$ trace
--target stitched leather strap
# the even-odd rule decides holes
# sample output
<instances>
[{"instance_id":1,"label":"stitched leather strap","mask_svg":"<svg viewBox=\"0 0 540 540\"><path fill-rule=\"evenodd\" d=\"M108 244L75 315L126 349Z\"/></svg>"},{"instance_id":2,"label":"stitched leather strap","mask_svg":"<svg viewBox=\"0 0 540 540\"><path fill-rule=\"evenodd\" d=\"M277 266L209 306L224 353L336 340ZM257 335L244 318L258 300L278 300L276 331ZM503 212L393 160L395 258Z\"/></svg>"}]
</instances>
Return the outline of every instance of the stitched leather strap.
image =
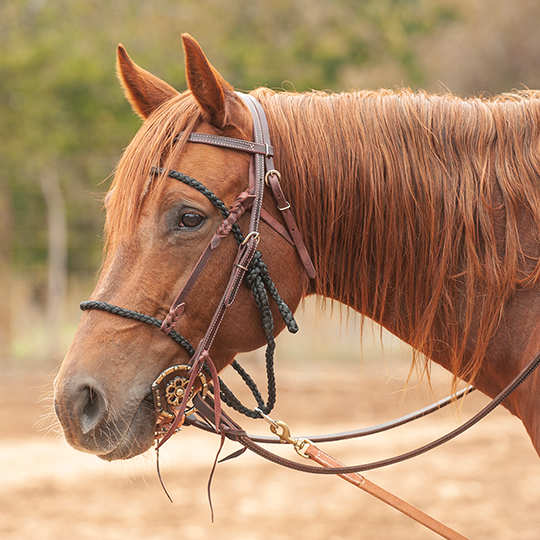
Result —
<instances>
[{"instance_id":1,"label":"stitched leather strap","mask_svg":"<svg viewBox=\"0 0 540 540\"><path fill-rule=\"evenodd\" d=\"M263 156L259 156L258 166L262 169L267 184L271 188L288 230L296 248L299 256L309 277L313 279L316 274L315 269L297 226L292 213L290 204L286 200L280 185L279 174L274 168L273 154L266 154L262 164ZM250 110L253 117L259 119L254 124L255 140L264 142L265 146L270 146L270 136L268 124L264 110L258 101L248 94L237 93L244 101ZM268 171L265 176L264 170Z\"/></svg>"},{"instance_id":2,"label":"stitched leather strap","mask_svg":"<svg viewBox=\"0 0 540 540\"><path fill-rule=\"evenodd\" d=\"M264 221L277 232L288 242L294 247L295 244L288 231L285 227L284 227L267 212L266 210L262 209L261 214L261 219Z\"/></svg>"},{"instance_id":3,"label":"stitched leather strap","mask_svg":"<svg viewBox=\"0 0 540 540\"><path fill-rule=\"evenodd\" d=\"M304 455L324 467L324 469L309 467L314 472L320 472L324 471L338 476L389 505L448 540L468 540L466 537L443 524L402 499L380 487L354 471L346 471L347 468L343 464L321 450L313 444L308 443L306 448L302 450ZM246 447L264 457L268 452L252 442L244 430L226 414L222 412L220 418L220 432L228 438L239 442ZM208 395L205 400L197 394L194 399L194 404L201 415L211 421L215 416L213 408L214 404L212 398ZM287 462L293 465L300 465L271 453L274 462L281 464ZM300 467L291 467L301 469Z\"/></svg>"},{"instance_id":4,"label":"stitched leather strap","mask_svg":"<svg viewBox=\"0 0 540 540\"><path fill-rule=\"evenodd\" d=\"M376 434L404 425L414 420L421 418L438 411L452 403L454 403L476 390L472 385L451 395L423 408L393 420L372 426L349 431L322 435L301 435L300 438L307 439L314 443L334 442L359 438ZM249 434L248 436L252 441L262 444L281 444L281 440L274 436L265 436ZM199 429L210 431L215 431L204 423L192 418L189 423Z\"/></svg>"},{"instance_id":5,"label":"stitched leather strap","mask_svg":"<svg viewBox=\"0 0 540 540\"><path fill-rule=\"evenodd\" d=\"M184 414L196 377L200 372L204 362L211 369L216 397L214 419L215 426L218 430L221 422L221 408L218 377L209 352L227 310L233 303L237 295L239 288L257 249L259 238L258 230L264 192L264 180L265 170L264 157L269 152L264 153L253 151L250 169L250 184L254 184L248 193L251 203L251 215L249 232L240 246L231 273L227 286L204 336L188 364L191 368L190 378L178 412L168 431L158 444L159 449L184 421ZM262 128L254 105L255 99L250 96L242 95L251 112L254 123L255 143L269 147L269 141L264 141ZM217 139L226 146L233 143L227 138L220 138L216 136L208 136L206 140L197 141L207 144L215 144ZM190 289L210 256L203 254L204 259L196 270L196 275L189 285ZM213 241L218 242L220 230L235 212L231 213L223 222L206 251L210 250ZM172 323L177 312L182 304L182 298L177 298L173 305L178 304L177 308L169 312ZM184 295L182 290L179 297Z\"/></svg>"},{"instance_id":6,"label":"stitched leather strap","mask_svg":"<svg viewBox=\"0 0 540 540\"><path fill-rule=\"evenodd\" d=\"M202 368L201 358L205 358L215 380L217 376L209 352L227 310L235 300L241 283L257 249L259 237L259 225L261 217L266 170L273 171L273 150L270 143L270 137L268 125L264 111L258 101L250 95L237 93L248 107L253 119L254 142L213 135L192 133L189 137L189 141L246 151L252 154L249 175L249 194L251 201L251 212L249 232L240 246L231 273L228 284L204 336L188 364L192 369L189 382L178 413L169 430L159 443L158 448L163 445L184 420L183 415L196 377ZM235 220L240 216L234 216L231 209L231 215L226 218L203 253L183 288L173 303L161 329L166 333L172 330L184 308L184 300L205 267L211 254L228 231L221 231L229 220ZM314 277L315 268L306 266L306 261L311 262L290 212L285 219L291 237L310 277ZM215 425L219 430L221 413L219 387L215 383L216 401ZM277 185L276 192L283 194L276 175ZM280 211L288 210L290 206L286 209L281 206Z\"/></svg>"},{"instance_id":7,"label":"stitched leather strap","mask_svg":"<svg viewBox=\"0 0 540 540\"><path fill-rule=\"evenodd\" d=\"M281 187L277 171L270 170L266 176L266 181L272 191L278 207L284 219L299 256L309 277L313 279L316 275L316 271L299 231L291 210L291 205L286 199Z\"/></svg>"},{"instance_id":8,"label":"stitched leather strap","mask_svg":"<svg viewBox=\"0 0 540 540\"><path fill-rule=\"evenodd\" d=\"M443 524L404 500L389 492L362 476L356 473L349 473L347 474L337 474L343 479L389 505L448 540L467 540L467 538L454 530ZM304 452L309 458L326 468L330 468L343 467L343 464L321 450L311 443Z\"/></svg>"},{"instance_id":9,"label":"stitched leather strap","mask_svg":"<svg viewBox=\"0 0 540 540\"><path fill-rule=\"evenodd\" d=\"M249 108L254 121L254 131L255 141L249 141L221 136L201 133L190 133L188 141L248 152L260 158L255 160L255 165L253 173L250 166L250 187L254 187L252 183L254 177L262 178L265 174L265 170L269 172L266 177L266 181L273 193L286 225L286 229L268 213L262 210L262 195L260 199L261 205L254 217L258 220L257 214L290 243L296 247L298 254L309 277L313 279L316 275L316 271L293 216L290 205L287 201L281 187L277 171L275 171L273 162L274 150L272 146L267 119L263 109L259 102L250 95L237 92L237 94ZM258 224L251 221L251 230L258 230ZM173 314L170 319L174 320Z\"/></svg>"},{"instance_id":10,"label":"stitched leather strap","mask_svg":"<svg viewBox=\"0 0 540 540\"><path fill-rule=\"evenodd\" d=\"M265 156L274 156L274 148L268 143L261 143L256 141L252 141L202 133L191 133L188 138L189 142L206 144L236 150L253 154L259 154ZM184 132L180 132L178 137L181 137Z\"/></svg>"}]
</instances>

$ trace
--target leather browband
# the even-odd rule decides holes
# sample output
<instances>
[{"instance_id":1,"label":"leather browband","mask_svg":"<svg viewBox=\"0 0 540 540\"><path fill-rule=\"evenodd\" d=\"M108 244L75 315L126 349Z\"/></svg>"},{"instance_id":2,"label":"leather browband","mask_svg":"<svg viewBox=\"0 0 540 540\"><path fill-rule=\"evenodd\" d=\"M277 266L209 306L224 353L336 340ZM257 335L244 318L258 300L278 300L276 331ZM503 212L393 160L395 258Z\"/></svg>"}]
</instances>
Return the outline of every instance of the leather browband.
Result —
<instances>
[{"instance_id":1,"label":"leather browband","mask_svg":"<svg viewBox=\"0 0 540 540\"><path fill-rule=\"evenodd\" d=\"M274 156L274 148L269 144L260 143L251 141L203 133L193 132L188 137L189 142L206 144L221 147L237 150L253 154L258 154L266 156ZM178 138L184 133L180 132Z\"/></svg>"}]
</instances>

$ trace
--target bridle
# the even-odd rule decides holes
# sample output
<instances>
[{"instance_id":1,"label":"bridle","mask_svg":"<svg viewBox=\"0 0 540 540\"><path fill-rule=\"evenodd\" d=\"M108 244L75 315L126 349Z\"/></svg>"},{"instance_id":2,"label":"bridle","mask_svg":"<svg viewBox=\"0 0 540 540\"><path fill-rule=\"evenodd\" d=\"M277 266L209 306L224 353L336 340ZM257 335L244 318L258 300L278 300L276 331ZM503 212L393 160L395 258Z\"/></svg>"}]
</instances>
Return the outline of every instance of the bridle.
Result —
<instances>
[{"instance_id":1,"label":"bridle","mask_svg":"<svg viewBox=\"0 0 540 540\"><path fill-rule=\"evenodd\" d=\"M216 146L249 153L251 157L248 189L240 193L229 210L213 192L197 181L177 171L154 168L154 174L165 174L201 192L220 210L223 219L170 308L165 320L161 321L147 315L103 302L93 301L81 303L81 310L98 309L157 326L186 349L191 358L188 364L173 366L161 373L152 386L155 407L167 428L160 445L164 443L181 424L193 389L197 383L204 395L208 388L207 379L211 377L215 401L215 422L218 427L222 400L247 416L261 418L260 412L244 407L220 379L210 356L210 349L228 308L233 304L242 282L251 288L260 311L267 340L267 361L268 399L266 404L251 378L235 360L233 367L250 388L263 414L270 414L275 402L275 378L273 374L273 352L275 348L272 316L268 302L268 294L273 298L289 331L296 332L298 328L290 310L280 297L257 250L259 239L259 227L261 218L273 228L288 242L294 246L309 277L315 278L315 268L308 253L280 184L280 173L274 169L272 147L265 113L258 101L250 95L238 93L253 117L254 141L250 141L202 133L189 133L187 142ZM238 245L238 250L226 288L205 334L196 349L174 329L185 307L188 294L201 275L208 261L219 245L232 231ZM262 208L265 183L270 189L285 223L286 228ZM237 222L247 209L251 210L249 230L244 237Z\"/></svg>"},{"instance_id":2,"label":"bridle","mask_svg":"<svg viewBox=\"0 0 540 540\"><path fill-rule=\"evenodd\" d=\"M295 248L309 277L315 278L315 269L295 222L291 208L281 189L279 172L274 169L272 148L265 113L257 100L249 95L237 93L252 113L255 141L250 141L200 133L190 133L187 138L188 142L223 147L251 154L248 190L241 192L229 210L211 191L196 180L174 170L154 169L154 174L164 174L200 191L219 209L223 217L222 221L163 320L103 302L91 301L81 303L81 310L98 309L156 326L188 351L190 363L173 366L162 372L152 386L154 405L162 421L157 433L159 449L183 423L205 430L221 433L222 437L231 439L264 458L289 468L315 474L335 474L364 489L368 481L356 473L391 465L422 454L452 439L477 423L500 404L529 377L540 364L540 351L508 386L474 417L446 435L420 448L395 457L371 463L345 467L319 450L313 443L354 438L384 431L434 412L475 389L470 387L425 409L380 426L327 436L293 439L286 425L268 417L275 403L275 381L273 373L273 352L275 347L272 316L268 302L268 293L275 301L289 331L296 332L298 328L290 310L278 294L258 251L260 219L264 220ZM251 410L241 404L219 377L210 355L211 346L228 309L234 302L243 281L252 290L261 314L268 345L266 356L268 399L265 403L255 383L236 361L231 364L251 390L259 406ZM205 334L196 349L174 329L184 310L189 293L201 275L208 261L219 245L232 232L238 244L238 250L226 288ZM267 419L278 438L249 436L238 424L222 411L221 400L248 417ZM426 515L390 494L390 502L377 486L373 494L447 538L466 538ZM323 467L304 465L284 458L262 448L259 443L287 442L293 444L298 453L319 462ZM262 208L265 183L270 187L285 224L286 228ZM236 221L250 208L251 214L248 234L243 235ZM192 398L195 407L188 409L188 401ZM214 391L214 400L207 394L208 390ZM195 411L201 419L189 415ZM207 384L210 377L213 385Z\"/></svg>"}]
</instances>

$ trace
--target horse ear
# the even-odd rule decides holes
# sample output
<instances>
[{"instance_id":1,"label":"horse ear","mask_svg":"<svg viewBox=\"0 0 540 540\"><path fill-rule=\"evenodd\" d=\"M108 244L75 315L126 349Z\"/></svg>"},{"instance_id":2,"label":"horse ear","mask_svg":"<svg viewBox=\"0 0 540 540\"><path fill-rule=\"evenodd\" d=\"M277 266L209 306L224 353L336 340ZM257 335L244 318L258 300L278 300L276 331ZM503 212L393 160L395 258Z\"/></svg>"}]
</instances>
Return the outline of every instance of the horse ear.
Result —
<instances>
[{"instance_id":1,"label":"horse ear","mask_svg":"<svg viewBox=\"0 0 540 540\"><path fill-rule=\"evenodd\" d=\"M168 84L152 74L136 65L131 59L122 45L119 45L117 51L117 74L124 89L125 94L134 111L143 118L146 118L164 102L179 94L176 90Z\"/></svg>"},{"instance_id":2,"label":"horse ear","mask_svg":"<svg viewBox=\"0 0 540 540\"><path fill-rule=\"evenodd\" d=\"M236 103L236 96L232 87L215 69L209 62L198 43L187 33L182 34L185 55L187 84L189 88L206 115L209 122L220 130L226 126L228 117L227 108L230 103ZM228 99L233 96L233 100Z\"/></svg>"}]
</instances>

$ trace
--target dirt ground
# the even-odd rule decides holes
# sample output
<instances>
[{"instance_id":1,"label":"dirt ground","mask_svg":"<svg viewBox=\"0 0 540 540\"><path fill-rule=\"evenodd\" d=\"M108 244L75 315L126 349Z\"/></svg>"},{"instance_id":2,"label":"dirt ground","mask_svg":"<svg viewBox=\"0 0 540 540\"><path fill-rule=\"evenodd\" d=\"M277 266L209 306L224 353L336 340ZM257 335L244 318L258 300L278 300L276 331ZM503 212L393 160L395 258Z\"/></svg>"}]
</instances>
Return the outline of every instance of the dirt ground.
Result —
<instances>
[{"instance_id":1,"label":"dirt ground","mask_svg":"<svg viewBox=\"0 0 540 540\"><path fill-rule=\"evenodd\" d=\"M143 540L168 538L238 540L275 540L308 537L314 540L434 539L440 537L339 478L312 476L280 468L251 454L219 465L211 490L216 520L212 524L206 491L208 476L219 441L214 436L185 429L168 443L162 454L163 477L174 503L169 503L156 478L154 452L127 462L109 463L71 449L50 427L50 420L42 418L50 408L51 375L32 372L9 371L0 378L0 538L4 540ZM520 423L501 408L466 434L443 447L412 461L369 473L365 476L472 539L535 539L540 538L540 463ZM430 392L426 388L402 394L399 380L370 367L352 374L323 365L315 368L298 367L279 371L279 400L275 416L288 422L294 434L323 433L370 425L407 413L430 402ZM433 417L358 442L325 445L325 449L349 465L384 458L422 444L463 422L488 401L483 396L472 394L460 410L445 409ZM266 435L266 425L247 423L248 430ZM294 451L283 446L282 454L292 458ZM222 455L236 448L231 442Z\"/></svg>"}]
</instances>

